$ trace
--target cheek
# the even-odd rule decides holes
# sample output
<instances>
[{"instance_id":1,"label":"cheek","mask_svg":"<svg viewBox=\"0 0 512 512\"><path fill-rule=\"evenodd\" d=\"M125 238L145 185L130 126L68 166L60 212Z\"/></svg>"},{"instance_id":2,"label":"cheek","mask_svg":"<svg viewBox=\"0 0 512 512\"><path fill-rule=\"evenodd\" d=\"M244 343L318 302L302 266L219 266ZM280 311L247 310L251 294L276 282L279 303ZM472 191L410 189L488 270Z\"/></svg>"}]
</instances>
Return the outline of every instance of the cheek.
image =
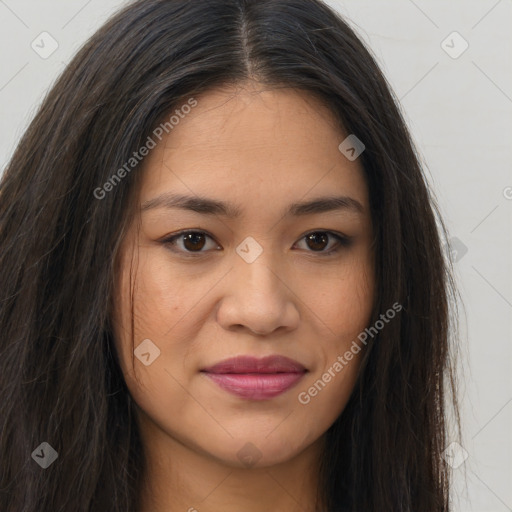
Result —
<instances>
[{"instance_id":1,"label":"cheek","mask_svg":"<svg viewBox=\"0 0 512 512\"><path fill-rule=\"evenodd\" d=\"M329 272L323 271L314 276L304 278L304 289L302 294L308 307L314 312L317 319L327 327L334 340L346 340L358 335L367 325L370 320L374 296L374 279L371 265L363 259L358 260L354 258L354 260Z\"/></svg>"},{"instance_id":2,"label":"cheek","mask_svg":"<svg viewBox=\"0 0 512 512\"><path fill-rule=\"evenodd\" d=\"M323 372L316 373L306 386L299 390L297 398L298 417L300 416L301 431L307 434L306 442L311 442L328 430L344 410L353 390L356 381L360 358L360 354L338 372L332 370L332 362L325 367Z\"/></svg>"},{"instance_id":3,"label":"cheek","mask_svg":"<svg viewBox=\"0 0 512 512\"><path fill-rule=\"evenodd\" d=\"M375 286L372 260L366 253L356 255L329 275L316 276L314 287L311 279L309 289L315 291L309 295L319 330L323 332L321 347L318 360L319 364L305 385L301 387L302 397L298 397L298 401L307 412L304 417L311 430L326 428L331 425L343 410L351 394L357 379L360 363L365 351L365 346L358 342L358 336L369 324L372 312ZM321 425L315 425L314 417Z\"/></svg>"},{"instance_id":4,"label":"cheek","mask_svg":"<svg viewBox=\"0 0 512 512\"><path fill-rule=\"evenodd\" d=\"M144 339L151 339L159 348L162 334L172 329L174 316L178 316L179 308L175 293L169 293L174 283L164 274L164 267L157 261L148 257L147 252L143 248L135 251L131 248L126 250L116 284L113 318L115 345L121 357L124 375L133 373L132 367L133 351ZM144 368L135 358L134 365L142 370Z\"/></svg>"},{"instance_id":5,"label":"cheek","mask_svg":"<svg viewBox=\"0 0 512 512\"><path fill-rule=\"evenodd\" d=\"M173 337L172 358L182 362L186 356L186 344L181 342L176 335L185 322L180 322L187 310L188 300L177 300L184 295L179 283L169 278L168 270L156 259L140 249L137 262L126 261L119 279L116 295L116 304L114 316L114 338L126 384L137 405L143 410L157 417L159 412L169 407L169 403L173 402L173 407L181 407L185 397L179 384L169 372L169 352L166 348L165 340ZM148 339L155 345L145 343L150 353L150 364L146 366L133 352L143 341ZM133 332L132 329L132 300L133 302ZM155 347L159 352L155 358Z\"/></svg>"},{"instance_id":6,"label":"cheek","mask_svg":"<svg viewBox=\"0 0 512 512\"><path fill-rule=\"evenodd\" d=\"M114 321L116 347L121 356L123 372L130 378L133 374L132 362L134 351L144 340L149 339L160 351L160 355L147 367L143 365L135 358L134 364L137 377L145 381L150 377L144 376L150 371L151 379L155 379L155 371L160 368L169 368L186 360L202 320L198 315L207 315L208 311L203 311L201 302L209 289L213 287L218 277L211 274L200 273L187 269L180 271L168 261L164 251L142 249L138 251L137 261L126 260L118 284ZM161 381L169 381L169 374L160 374ZM133 331L132 322L131 301L133 301Z\"/></svg>"},{"instance_id":7,"label":"cheek","mask_svg":"<svg viewBox=\"0 0 512 512\"><path fill-rule=\"evenodd\" d=\"M212 279L208 277L201 277L188 272L184 275L166 260L165 255L157 251L141 251L133 297L134 305L134 321L136 337L147 337L150 333L168 337L172 331L178 330L187 324L187 315L192 312L210 287L207 282Z\"/></svg>"},{"instance_id":8,"label":"cheek","mask_svg":"<svg viewBox=\"0 0 512 512\"><path fill-rule=\"evenodd\" d=\"M343 411L355 386L361 361L366 347L358 342L358 336L367 326L371 317L374 289L371 274L365 274L366 270L358 272L350 272L334 282L328 291L324 291L317 296L315 313L320 320L319 324L326 324L329 328L327 335L322 337L321 348L318 355L319 364L311 376L298 391L297 401L303 410L302 418L304 431L309 433L312 439L329 428Z\"/></svg>"}]
</instances>

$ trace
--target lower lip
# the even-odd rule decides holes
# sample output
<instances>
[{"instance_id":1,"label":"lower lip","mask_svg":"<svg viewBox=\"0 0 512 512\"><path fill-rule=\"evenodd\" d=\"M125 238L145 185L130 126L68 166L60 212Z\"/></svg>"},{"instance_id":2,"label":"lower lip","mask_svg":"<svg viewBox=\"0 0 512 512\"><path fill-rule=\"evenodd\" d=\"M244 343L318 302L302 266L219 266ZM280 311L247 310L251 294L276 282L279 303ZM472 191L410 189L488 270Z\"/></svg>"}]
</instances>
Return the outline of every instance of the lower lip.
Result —
<instances>
[{"instance_id":1,"label":"lower lip","mask_svg":"<svg viewBox=\"0 0 512 512\"><path fill-rule=\"evenodd\" d=\"M266 400L282 394L293 386L304 376L304 372L300 373L250 374L216 374L205 372L204 373L223 389L237 396L248 399L257 400Z\"/></svg>"}]
</instances>

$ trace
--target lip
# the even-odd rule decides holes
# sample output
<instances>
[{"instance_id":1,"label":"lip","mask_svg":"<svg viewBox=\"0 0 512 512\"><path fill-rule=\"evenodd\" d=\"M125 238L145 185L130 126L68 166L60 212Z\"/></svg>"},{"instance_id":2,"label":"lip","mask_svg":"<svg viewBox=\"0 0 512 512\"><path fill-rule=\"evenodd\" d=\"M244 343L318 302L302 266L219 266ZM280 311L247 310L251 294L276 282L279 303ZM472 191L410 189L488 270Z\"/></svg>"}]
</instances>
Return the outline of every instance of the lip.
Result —
<instances>
[{"instance_id":1,"label":"lip","mask_svg":"<svg viewBox=\"0 0 512 512\"><path fill-rule=\"evenodd\" d=\"M240 356L222 361L214 365L200 370L210 379L223 389L239 397L254 400L267 400L283 393L295 385L305 374L307 370L303 365L289 358L277 355L260 358L245 356Z\"/></svg>"}]
</instances>

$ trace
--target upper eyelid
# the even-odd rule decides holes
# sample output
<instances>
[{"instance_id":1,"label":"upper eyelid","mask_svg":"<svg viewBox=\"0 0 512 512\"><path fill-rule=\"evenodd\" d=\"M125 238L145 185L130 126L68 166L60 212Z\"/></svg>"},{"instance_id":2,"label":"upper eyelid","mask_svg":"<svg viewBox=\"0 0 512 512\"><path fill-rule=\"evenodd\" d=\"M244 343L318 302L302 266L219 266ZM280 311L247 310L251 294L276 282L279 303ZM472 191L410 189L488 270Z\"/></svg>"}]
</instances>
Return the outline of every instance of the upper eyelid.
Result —
<instances>
[{"instance_id":1,"label":"upper eyelid","mask_svg":"<svg viewBox=\"0 0 512 512\"><path fill-rule=\"evenodd\" d=\"M203 230L197 229L187 229L174 234L174 235L163 237L160 241L164 242L168 242L186 234L193 233L205 234L213 240L216 241L215 237L208 232Z\"/></svg>"}]
</instances>

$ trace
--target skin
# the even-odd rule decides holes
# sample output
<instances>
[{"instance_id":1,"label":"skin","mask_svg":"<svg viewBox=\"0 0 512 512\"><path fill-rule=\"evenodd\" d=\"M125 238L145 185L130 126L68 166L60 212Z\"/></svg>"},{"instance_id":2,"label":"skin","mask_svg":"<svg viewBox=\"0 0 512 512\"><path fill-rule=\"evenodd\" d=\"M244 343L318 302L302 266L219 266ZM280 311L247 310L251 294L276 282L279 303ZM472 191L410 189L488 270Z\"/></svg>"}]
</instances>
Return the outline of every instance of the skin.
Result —
<instances>
[{"instance_id":1,"label":"skin","mask_svg":"<svg viewBox=\"0 0 512 512\"><path fill-rule=\"evenodd\" d=\"M298 394L308 390L348 348L369 323L374 293L373 237L366 183L359 160L349 161L337 148L348 134L341 131L328 109L310 95L290 89L268 90L253 82L234 88L216 89L197 97L198 104L145 158L139 205L167 192L207 197L237 204L243 213L236 219L161 206L137 214L122 246L114 309L115 341L126 383L137 407L138 420L148 463L141 512L210 511L249 512L277 510L284 512L315 510L318 465L326 431L343 411L355 383L364 348L306 404L300 403ZM232 396L199 371L234 355L262 356L280 354L298 361L309 370L297 385L273 399L258 401ZM364 210L342 209L294 217L281 214L290 203L331 195L346 195L358 201ZM146 367L132 352L146 338L159 348L161 354ZM307 233L328 231L352 237L352 243L330 256L325 254L340 244L334 236L307 243ZM244 260L235 250L250 235L264 250L251 264ZM203 239L187 244L180 238L168 245L161 240L184 229L207 232ZM134 328L132 333L130 295L133 286ZM252 465L236 454L254 454ZM201 254L190 258L191 249Z\"/></svg>"}]
</instances>

